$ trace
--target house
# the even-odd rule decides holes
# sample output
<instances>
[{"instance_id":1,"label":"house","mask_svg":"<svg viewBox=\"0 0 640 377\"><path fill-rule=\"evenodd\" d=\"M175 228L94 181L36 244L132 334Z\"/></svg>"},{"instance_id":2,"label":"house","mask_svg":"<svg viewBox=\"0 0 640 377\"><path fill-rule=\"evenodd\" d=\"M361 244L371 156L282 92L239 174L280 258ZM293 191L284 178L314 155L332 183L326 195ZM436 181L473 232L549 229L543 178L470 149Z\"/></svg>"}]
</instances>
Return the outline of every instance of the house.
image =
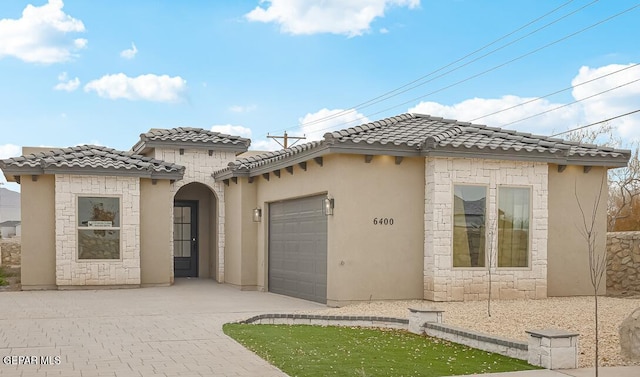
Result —
<instances>
[{"instance_id":1,"label":"house","mask_svg":"<svg viewBox=\"0 0 640 377\"><path fill-rule=\"evenodd\" d=\"M13 237L20 237L21 233L21 225L20 221L5 221L0 223L0 238L5 239Z\"/></svg>"},{"instance_id":2,"label":"house","mask_svg":"<svg viewBox=\"0 0 640 377\"><path fill-rule=\"evenodd\" d=\"M499 299L532 298L590 294L590 287L585 243L576 224L582 223L577 199L590 215L599 189L606 190L606 169L625 166L631 152L417 114L401 115L326 134L323 139L273 152L243 157L249 146L249 139L193 128L151 129L127 152L96 146L82 146L52 150L24 149L23 156L0 161L6 179L21 182L23 225L22 289L168 285L181 275L211 278L243 289L268 291L340 306L351 302L387 299L474 300L487 298L489 262L492 262L493 296ZM599 245L605 248L606 202L595 209Z\"/></svg>"}]
</instances>

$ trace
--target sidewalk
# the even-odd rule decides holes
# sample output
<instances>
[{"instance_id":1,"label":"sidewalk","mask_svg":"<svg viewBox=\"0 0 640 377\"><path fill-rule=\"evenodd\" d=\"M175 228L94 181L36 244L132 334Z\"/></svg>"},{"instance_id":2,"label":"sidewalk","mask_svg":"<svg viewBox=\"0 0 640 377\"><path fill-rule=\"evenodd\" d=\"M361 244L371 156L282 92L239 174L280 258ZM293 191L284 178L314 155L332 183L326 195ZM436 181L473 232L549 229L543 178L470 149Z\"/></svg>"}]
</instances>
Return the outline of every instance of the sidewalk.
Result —
<instances>
[{"instance_id":1,"label":"sidewalk","mask_svg":"<svg viewBox=\"0 0 640 377\"><path fill-rule=\"evenodd\" d=\"M569 377L590 377L595 376L594 368L582 368L578 369L554 370L534 370L515 372L511 372L488 374L481 374L467 375L463 377L469 377L473 376L478 377ZM625 367L599 367L599 377L640 377L640 366L627 366Z\"/></svg>"}]
</instances>

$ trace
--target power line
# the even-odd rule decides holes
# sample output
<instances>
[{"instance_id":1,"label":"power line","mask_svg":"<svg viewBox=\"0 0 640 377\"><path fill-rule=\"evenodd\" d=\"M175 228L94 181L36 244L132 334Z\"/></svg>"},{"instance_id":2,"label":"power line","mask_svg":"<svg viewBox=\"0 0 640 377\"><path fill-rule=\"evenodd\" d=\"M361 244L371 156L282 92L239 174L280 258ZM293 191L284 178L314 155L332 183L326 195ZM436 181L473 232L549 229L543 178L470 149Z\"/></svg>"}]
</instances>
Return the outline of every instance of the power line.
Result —
<instances>
[{"instance_id":1,"label":"power line","mask_svg":"<svg viewBox=\"0 0 640 377\"><path fill-rule=\"evenodd\" d=\"M636 113L640 112L640 109L613 117L603 120L596 122L583 126L582 126L572 129L551 135L548 137L554 137L568 133L582 129L594 126L595 125L603 123L620 118Z\"/></svg>"},{"instance_id":2,"label":"power line","mask_svg":"<svg viewBox=\"0 0 640 377\"><path fill-rule=\"evenodd\" d=\"M537 48L510 60L488 69L448 85L426 94L401 103L367 115L358 117L358 119L365 119L371 116L375 115L412 103L416 101L451 88L496 70L514 62L524 58L575 36L600 25L640 7L640 3L635 5L588 26L554 41ZM330 129L336 126L332 126L316 130L317 131L321 131ZM354 120L336 125L337 126L353 123L355 120Z\"/></svg>"},{"instance_id":3,"label":"power line","mask_svg":"<svg viewBox=\"0 0 640 377\"><path fill-rule=\"evenodd\" d=\"M354 109L365 108L382 101L387 100L405 92L432 81L472 63L488 55L506 47L573 14L593 4L600 0L596 0L570 13L518 39L488 53L474 60L427 81L403 91L402 90L431 76L466 59L522 30L544 18L554 13L573 2L575 0L570 0L563 4L535 19L472 52L431 72L390 91L384 93L372 99L362 102L354 106L350 106L348 110L344 110L309 122L303 123L297 127L319 123L345 115Z\"/></svg>"},{"instance_id":4,"label":"power line","mask_svg":"<svg viewBox=\"0 0 640 377\"><path fill-rule=\"evenodd\" d=\"M581 99L547 110L524 118L501 125L501 127L507 126L545 114L583 101L603 94L623 87L631 84L640 81L640 77L638 79L630 81L612 88L599 92Z\"/></svg>"},{"instance_id":5,"label":"power line","mask_svg":"<svg viewBox=\"0 0 640 377\"><path fill-rule=\"evenodd\" d=\"M556 91L521 103L513 106L490 113L467 121L474 122L481 119L520 107L557 94L578 87L601 79L626 70L636 67L640 65L640 63L636 63L616 71L611 72L597 77Z\"/></svg>"}]
</instances>

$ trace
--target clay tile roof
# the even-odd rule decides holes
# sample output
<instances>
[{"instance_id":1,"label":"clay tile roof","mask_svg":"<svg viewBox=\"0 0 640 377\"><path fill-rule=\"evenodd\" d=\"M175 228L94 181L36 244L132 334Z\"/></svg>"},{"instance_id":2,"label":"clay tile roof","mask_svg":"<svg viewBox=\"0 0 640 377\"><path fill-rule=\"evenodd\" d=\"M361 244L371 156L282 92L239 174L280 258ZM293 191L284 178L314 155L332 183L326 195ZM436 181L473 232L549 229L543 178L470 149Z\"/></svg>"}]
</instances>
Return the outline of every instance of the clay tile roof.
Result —
<instances>
[{"instance_id":1,"label":"clay tile roof","mask_svg":"<svg viewBox=\"0 0 640 377\"><path fill-rule=\"evenodd\" d=\"M216 179L240 172L245 173L252 169L265 167L271 164L281 165L287 160L298 160L313 153L339 151L343 153L380 154L407 156L453 156L529 160L552 162L558 164L599 165L612 167L625 166L630 156L630 151L571 142L556 138L475 124L421 114L402 114L396 116L336 131L326 133L323 140L308 143L235 161L226 168L214 173Z\"/></svg>"},{"instance_id":2,"label":"clay tile roof","mask_svg":"<svg viewBox=\"0 0 640 377\"><path fill-rule=\"evenodd\" d=\"M140 135L140 141L132 148L134 152L139 153L147 147L153 147L163 145L178 147L199 147L217 149L223 148L242 152L247 150L250 144L250 139L207 130L199 128L185 127L179 127L170 129L153 129Z\"/></svg>"},{"instance_id":3,"label":"clay tile roof","mask_svg":"<svg viewBox=\"0 0 640 377\"><path fill-rule=\"evenodd\" d=\"M0 165L5 174L11 175L32 174L85 174L108 175L125 175L154 178L181 179L184 173L184 166L170 163L150 158L130 152L121 151L101 146L87 145L81 145L73 147L54 149L47 151L1 160Z\"/></svg>"}]
</instances>

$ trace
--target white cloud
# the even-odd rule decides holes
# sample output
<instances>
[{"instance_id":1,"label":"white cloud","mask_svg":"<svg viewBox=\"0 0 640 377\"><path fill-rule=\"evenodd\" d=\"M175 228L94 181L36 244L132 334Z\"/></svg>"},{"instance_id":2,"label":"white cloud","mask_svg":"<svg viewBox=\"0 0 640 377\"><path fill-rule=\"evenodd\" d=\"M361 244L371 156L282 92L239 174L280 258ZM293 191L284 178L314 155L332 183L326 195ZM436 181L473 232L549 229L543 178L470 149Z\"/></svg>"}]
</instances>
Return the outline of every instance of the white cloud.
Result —
<instances>
[{"instance_id":1,"label":"white cloud","mask_svg":"<svg viewBox=\"0 0 640 377\"><path fill-rule=\"evenodd\" d=\"M540 134L548 134L560 132L579 126L596 122L635 110L640 102L640 82L638 82L572 105L567 106L527 120L509 125L509 123L570 103L553 103L546 99L540 100L486 117L482 116L532 100L533 98L510 95L492 99L482 98L469 99L453 105L445 105L434 102L422 102L408 110L410 112L427 114L440 117L449 118L497 127L502 127ZM640 78L640 67L634 68L576 87L575 85L629 66L614 64L596 68L582 67L571 83L574 87L572 93L574 100L579 100L636 79ZM621 136L639 138L640 134L640 113L612 121L612 125L616 126Z\"/></svg>"},{"instance_id":2,"label":"white cloud","mask_svg":"<svg viewBox=\"0 0 640 377\"><path fill-rule=\"evenodd\" d=\"M263 151L274 151L282 149L282 146L278 144L275 140L271 139L267 139L265 140L258 140L252 141L251 145L250 146L250 150Z\"/></svg>"},{"instance_id":3,"label":"white cloud","mask_svg":"<svg viewBox=\"0 0 640 377\"><path fill-rule=\"evenodd\" d=\"M74 40L74 45L77 49L81 49L86 48L87 44L88 44L88 40L83 38L79 38Z\"/></svg>"},{"instance_id":4,"label":"white cloud","mask_svg":"<svg viewBox=\"0 0 640 377\"><path fill-rule=\"evenodd\" d=\"M75 91L80 85L80 81L78 77L76 77L73 79L69 80L66 72L64 72L58 75L59 84L58 82L58 84L54 86L54 90L62 90L70 92Z\"/></svg>"},{"instance_id":5,"label":"white cloud","mask_svg":"<svg viewBox=\"0 0 640 377\"><path fill-rule=\"evenodd\" d=\"M252 133L251 129L246 127L240 126L236 126L229 124L224 125L215 125L211 127L211 131L218 132L229 135L245 137L246 138L250 138Z\"/></svg>"},{"instance_id":6,"label":"white cloud","mask_svg":"<svg viewBox=\"0 0 640 377\"><path fill-rule=\"evenodd\" d=\"M301 132L288 132L288 136L300 136L305 135L306 139L300 140L289 140L290 147L296 141L297 145L312 141L323 139L324 134L333 130L356 126L370 121L365 116L352 109L348 110L336 109L331 110L324 108L314 113L309 113L299 119ZM269 139L253 140L250 149L255 150L272 151L282 149L282 147L275 139L267 138ZM282 143L282 139L278 139Z\"/></svg>"},{"instance_id":7,"label":"white cloud","mask_svg":"<svg viewBox=\"0 0 640 377\"><path fill-rule=\"evenodd\" d=\"M138 51L138 50L134 43L132 41L132 46L130 49L126 49L120 52L120 56L126 59L133 59L136 55Z\"/></svg>"},{"instance_id":8,"label":"white cloud","mask_svg":"<svg viewBox=\"0 0 640 377\"><path fill-rule=\"evenodd\" d=\"M414 113L418 113L463 121L470 121L477 124L484 124L498 128L505 124L507 128L536 133L548 133L563 130L577 125L581 113L579 107L568 107L539 116L525 121L507 125L507 124L551 109L563 105L559 103L552 103L545 99L533 102L490 116L484 116L531 100L534 98L509 95L499 98L488 99L482 98L475 98L466 100L450 106L432 102L422 102L407 111Z\"/></svg>"},{"instance_id":9,"label":"white cloud","mask_svg":"<svg viewBox=\"0 0 640 377\"><path fill-rule=\"evenodd\" d=\"M387 9L392 6L415 8L420 5L420 0L327 0L320 2L314 2L306 0L261 0L260 3L264 6L258 6L244 16L249 20L268 23L274 22L280 25L282 31L291 34L310 34L323 33L342 34L351 37L361 35L369 30L372 22L377 18L383 17Z\"/></svg>"},{"instance_id":10,"label":"white cloud","mask_svg":"<svg viewBox=\"0 0 640 377\"><path fill-rule=\"evenodd\" d=\"M370 121L367 117L353 109L346 110L340 109L335 109L331 110L324 108L314 113L309 113L299 119L300 125L303 132L307 138L305 141L322 140L325 133L344 128L353 127Z\"/></svg>"},{"instance_id":11,"label":"white cloud","mask_svg":"<svg viewBox=\"0 0 640 377\"><path fill-rule=\"evenodd\" d=\"M245 106L239 105L234 105L229 108L229 111L239 113L244 113L253 111L258 107L255 105L249 105Z\"/></svg>"},{"instance_id":12,"label":"white cloud","mask_svg":"<svg viewBox=\"0 0 640 377\"><path fill-rule=\"evenodd\" d=\"M20 156L22 153L22 147L12 144L5 144L0 146L0 160L12 157ZM0 170L0 183L2 183L1 187L11 190L19 192L21 187L16 183L7 182L4 176Z\"/></svg>"},{"instance_id":13,"label":"white cloud","mask_svg":"<svg viewBox=\"0 0 640 377\"><path fill-rule=\"evenodd\" d=\"M99 79L91 81L85 85L84 89L86 92L95 91L100 97L112 99L145 100L159 102L178 102L182 100L186 91L186 80L178 76L170 77L166 75L145 74L134 78L126 76L123 72L104 76Z\"/></svg>"},{"instance_id":14,"label":"white cloud","mask_svg":"<svg viewBox=\"0 0 640 377\"><path fill-rule=\"evenodd\" d=\"M5 145L0 145L0 159L4 159L12 157L20 156L22 151L22 149L20 146L12 144L3 144Z\"/></svg>"},{"instance_id":15,"label":"white cloud","mask_svg":"<svg viewBox=\"0 0 640 377\"><path fill-rule=\"evenodd\" d=\"M640 103L640 81L583 101L583 109L586 123L596 122L638 109L638 103ZM635 80L640 79L640 65L587 84L573 88L572 94L575 99L582 99ZM625 65L613 64L595 68L585 66L581 67L578 74L572 81L572 86L633 65L629 64ZM612 124L616 124L622 137L640 137L640 114L637 113L629 116L614 120Z\"/></svg>"},{"instance_id":16,"label":"white cloud","mask_svg":"<svg viewBox=\"0 0 640 377\"><path fill-rule=\"evenodd\" d=\"M87 39L79 39L71 40L66 34L71 33L77 33L86 31L84 25L81 21L66 14L62 11L64 5L62 0L49 0L47 4L38 7L30 4L26 6L22 13L22 17L18 19L0 19L0 58L7 56L13 56L26 62L47 64L68 61L73 57L74 52L85 47L87 43Z\"/></svg>"}]
</instances>

